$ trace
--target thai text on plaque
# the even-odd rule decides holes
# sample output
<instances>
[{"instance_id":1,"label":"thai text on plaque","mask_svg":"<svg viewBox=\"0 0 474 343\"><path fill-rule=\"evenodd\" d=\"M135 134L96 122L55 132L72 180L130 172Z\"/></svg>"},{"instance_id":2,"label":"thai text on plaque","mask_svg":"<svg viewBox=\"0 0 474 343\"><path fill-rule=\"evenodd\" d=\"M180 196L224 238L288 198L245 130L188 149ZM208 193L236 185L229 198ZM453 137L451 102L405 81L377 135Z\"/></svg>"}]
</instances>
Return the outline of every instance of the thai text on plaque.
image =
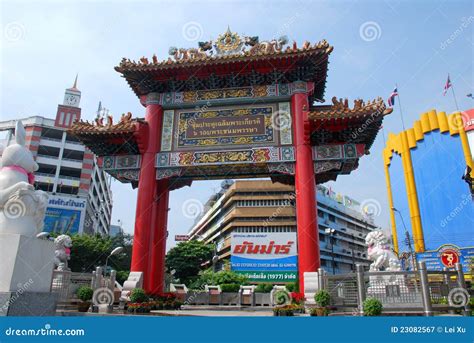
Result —
<instances>
[{"instance_id":1,"label":"thai text on plaque","mask_svg":"<svg viewBox=\"0 0 474 343\"><path fill-rule=\"evenodd\" d=\"M213 138L264 135L266 134L265 121L265 115L251 115L249 116L227 117L201 118L197 118L192 120L188 120L186 130L186 138L190 139Z\"/></svg>"}]
</instances>

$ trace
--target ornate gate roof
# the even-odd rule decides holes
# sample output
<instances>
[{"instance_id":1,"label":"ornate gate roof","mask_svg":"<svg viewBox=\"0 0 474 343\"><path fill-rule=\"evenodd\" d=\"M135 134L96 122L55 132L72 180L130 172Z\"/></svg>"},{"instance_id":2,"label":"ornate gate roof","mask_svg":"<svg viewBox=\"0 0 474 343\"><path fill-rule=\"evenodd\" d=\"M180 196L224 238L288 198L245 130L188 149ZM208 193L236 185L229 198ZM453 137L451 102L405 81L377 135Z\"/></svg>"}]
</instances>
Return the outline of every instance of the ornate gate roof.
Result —
<instances>
[{"instance_id":1,"label":"ornate gate roof","mask_svg":"<svg viewBox=\"0 0 474 343\"><path fill-rule=\"evenodd\" d=\"M224 104L250 106L256 103L285 103L289 113L289 100L294 91L306 91L309 97L308 120L306 124L309 131L317 183L336 179L339 174L348 174L358 167L359 158L368 153L382 124L384 116L392 112L380 98L373 101L354 100L354 105L350 109L348 100L332 98L332 105L315 105L323 100L328 64L328 58L333 49L325 40L315 44L305 42L300 46L295 42L289 45L286 37L261 42L258 37L240 36L228 30L214 41L199 42L198 47L186 49L171 47L169 51L170 57L162 62L154 54L151 60L142 56L138 62L124 58L115 69L123 76L143 104L147 101L162 105L167 113L176 109L196 107L205 111L209 105L214 111ZM290 141L279 146L238 146L232 151L210 149L204 152L162 150L157 156L157 178L169 178L177 181L176 188L194 179L230 176L234 178L271 176L274 181L289 183L294 181L294 149ZM111 115L106 118L96 118L95 122L80 121L74 124L69 131L91 149L97 156L104 156L104 164L110 173L119 180L136 185L141 155L148 138L148 123L127 113L123 115L118 123L114 123ZM172 130L168 127L165 135L172 135ZM172 127L173 115L168 116ZM239 163L232 162L237 155Z\"/></svg>"},{"instance_id":2,"label":"ornate gate roof","mask_svg":"<svg viewBox=\"0 0 474 343\"><path fill-rule=\"evenodd\" d=\"M328 58L333 49L325 40L312 44L306 40L300 47L295 41L290 44L285 36L267 41L260 41L258 36L250 37L237 35L229 30L225 33L219 36L216 41L199 42L198 47L194 48L182 48L170 47L169 52L170 56L167 60L159 61L155 54L151 59L143 57L136 61L124 57L115 70L121 73L137 96L145 95L152 92L163 93L262 85L303 81L314 83L315 89L312 100L320 101L323 99L328 67Z\"/></svg>"}]
</instances>

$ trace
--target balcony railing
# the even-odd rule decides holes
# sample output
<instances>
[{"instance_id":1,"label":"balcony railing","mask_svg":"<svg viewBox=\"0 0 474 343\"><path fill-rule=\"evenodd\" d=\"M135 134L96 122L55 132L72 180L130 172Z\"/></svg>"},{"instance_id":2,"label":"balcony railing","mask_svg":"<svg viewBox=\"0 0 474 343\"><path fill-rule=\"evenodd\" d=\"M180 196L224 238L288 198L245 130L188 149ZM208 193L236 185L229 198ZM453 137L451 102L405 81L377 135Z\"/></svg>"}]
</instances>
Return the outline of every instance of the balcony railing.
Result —
<instances>
[{"instance_id":1,"label":"balcony railing","mask_svg":"<svg viewBox=\"0 0 474 343\"><path fill-rule=\"evenodd\" d=\"M41 135L41 139L49 141L60 142L62 142L62 139L53 138L42 136Z\"/></svg>"},{"instance_id":2,"label":"balcony railing","mask_svg":"<svg viewBox=\"0 0 474 343\"><path fill-rule=\"evenodd\" d=\"M64 179L76 181L80 181L80 178L78 177L67 176L59 175L60 180L61 179Z\"/></svg>"},{"instance_id":3,"label":"balcony railing","mask_svg":"<svg viewBox=\"0 0 474 343\"><path fill-rule=\"evenodd\" d=\"M41 157L53 159L57 160L59 157L60 156L47 155L38 153L37 156L37 157Z\"/></svg>"},{"instance_id":4,"label":"balcony railing","mask_svg":"<svg viewBox=\"0 0 474 343\"><path fill-rule=\"evenodd\" d=\"M63 156L62 160L64 161L68 161L82 163L83 161L83 159L79 159L65 158Z\"/></svg>"},{"instance_id":5,"label":"balcony railing","mask_svg":"<svg viewBox=\"0 0 474 343\"><path fill-rule=\"evenodd\" d=\"M78 141L74 141L68 140L66 138L66 144L82 145L83 145L82 143Z\"/></svg>"},{"instance_id":6,"label":"balcony railing","mask_svg":"<svg viewBox=\"0 0 474 343\"><path fill-rule=\"evenodd\" d=\"M55 174L51 174L45 173L35 172L35 174L34 172L35 176L39 176L43 177L52 178L54 179L55 178Z\"/></svg>"}]
</instances>

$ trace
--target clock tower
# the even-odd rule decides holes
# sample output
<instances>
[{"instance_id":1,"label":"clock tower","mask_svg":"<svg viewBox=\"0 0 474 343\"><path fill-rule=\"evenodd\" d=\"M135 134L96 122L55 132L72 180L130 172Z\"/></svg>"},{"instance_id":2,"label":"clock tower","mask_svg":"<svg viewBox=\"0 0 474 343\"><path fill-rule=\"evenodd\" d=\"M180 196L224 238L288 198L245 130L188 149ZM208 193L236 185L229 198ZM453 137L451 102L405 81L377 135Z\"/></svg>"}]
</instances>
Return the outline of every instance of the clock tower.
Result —
<instances>
[{"instance_id":1,"label":"clock tower","mask_svg":"<svg viewBox=\"0 0 474 343\"><path fill-rule=\"evenodd\" d=\"M55 122L55 126L67 128L71 126L75 121L80 119L81 113L81 109L79 105L81 97L81 91L77 87L77 74L73 86L70 88L66 89L63 104L58 105L57 113Z\"/></svg>"}]
</instances>

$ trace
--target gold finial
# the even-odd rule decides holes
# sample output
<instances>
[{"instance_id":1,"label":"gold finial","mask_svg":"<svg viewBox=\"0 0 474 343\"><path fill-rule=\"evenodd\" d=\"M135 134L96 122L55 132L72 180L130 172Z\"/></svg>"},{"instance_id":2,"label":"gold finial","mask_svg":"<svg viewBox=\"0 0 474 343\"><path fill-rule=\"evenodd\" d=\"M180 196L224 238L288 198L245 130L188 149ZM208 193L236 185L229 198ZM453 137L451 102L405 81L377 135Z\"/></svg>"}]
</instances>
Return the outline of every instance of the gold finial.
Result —
<instances>
[{"instance_id":1,"label":"gold finial","mask_svg":"<svg viewBox=\"0 0 474 343\"><path fill-rule=\"evenodd\" d=\"M72 89L77 89L77 84L78 74L77 72L75 79Z\"/></svg>"}]
</instances>

